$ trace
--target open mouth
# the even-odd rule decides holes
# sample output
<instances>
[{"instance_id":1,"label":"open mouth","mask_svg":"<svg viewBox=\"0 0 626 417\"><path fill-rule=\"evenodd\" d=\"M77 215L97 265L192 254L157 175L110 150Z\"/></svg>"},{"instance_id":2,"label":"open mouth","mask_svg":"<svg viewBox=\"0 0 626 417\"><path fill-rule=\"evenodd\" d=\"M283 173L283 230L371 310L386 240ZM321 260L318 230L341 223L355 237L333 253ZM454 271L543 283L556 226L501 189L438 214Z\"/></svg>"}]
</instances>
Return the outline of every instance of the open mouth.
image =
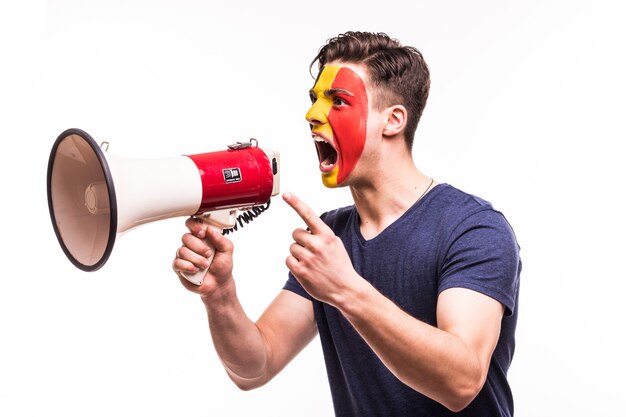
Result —
<instances>
[{"instance_id":1,"label":"open mouth","mask_svg":"<svg viewBox=\"0 0 626 417\"><path fill-rule=\"evenodd\" d=\"M332 145L321 138L317 137L315 139L315 144L321 169L324 170L332 169L337 162L337 152Z\"/></svg>"}]
</instances>

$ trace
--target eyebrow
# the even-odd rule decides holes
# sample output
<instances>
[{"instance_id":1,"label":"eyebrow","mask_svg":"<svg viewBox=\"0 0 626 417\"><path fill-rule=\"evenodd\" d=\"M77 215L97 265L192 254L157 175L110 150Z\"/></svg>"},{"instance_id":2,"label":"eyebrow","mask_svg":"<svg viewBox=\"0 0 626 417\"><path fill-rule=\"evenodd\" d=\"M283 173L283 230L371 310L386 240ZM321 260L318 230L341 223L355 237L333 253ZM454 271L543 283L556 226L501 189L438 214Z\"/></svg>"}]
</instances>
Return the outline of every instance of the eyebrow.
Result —
<instances>
[{"instance_id":1,"label":"eyebrow","mask_svg":"<svg viewBox=\"0 0 626 417\"><path fill-rule=\"evenodd\" d=\"M347 90L338 88L332 88L327 90L323 93L327 96L330 96L338 94L342 94L351 96L355 95L353 93Z\"/></svg>"},{"instance_id":2,"label":"eyebrow","mask_svg":"<svg viewBox=\"0 0 626 417\"><path fill-rule=\"evenodd\" d=\"M324 91L324 96L329 97L338 94L342 94L351 96L355 95L351 92L347 90L338 88L331 88ZM315 93L314 89L310 89L309 92L310 95Z\"/></svg>"}]
</instances>

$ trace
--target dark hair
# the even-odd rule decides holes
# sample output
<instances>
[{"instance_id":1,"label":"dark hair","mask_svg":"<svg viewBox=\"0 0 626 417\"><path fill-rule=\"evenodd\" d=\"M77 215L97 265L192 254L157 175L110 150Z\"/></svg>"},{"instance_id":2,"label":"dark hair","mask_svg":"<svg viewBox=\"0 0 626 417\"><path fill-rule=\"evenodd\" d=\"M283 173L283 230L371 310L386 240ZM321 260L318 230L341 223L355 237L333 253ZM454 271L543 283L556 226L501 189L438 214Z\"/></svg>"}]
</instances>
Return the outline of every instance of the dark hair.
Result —
<instances>
[{"instance_id":1,"label":"dark hair","mask_svg":"<svg viewBox=\"0 0 626 417\"><path fill-rule=\"evenodd\" d=\"M328 62L336 61L363 64L370 79L379 90L375 95L373 105L378 109L395 104L404 105L408 113L407 125L405 131L405 141L409 151L412 147L413 140L417 126L427 101L430 85L430 76L428 67L420 51L412 46L403 46L398 40L390 38L386 33L359 32L349 31L327 40L311 63L309 68L310 72L317 61L319 70Z\"/></svg>"}]
</instances>

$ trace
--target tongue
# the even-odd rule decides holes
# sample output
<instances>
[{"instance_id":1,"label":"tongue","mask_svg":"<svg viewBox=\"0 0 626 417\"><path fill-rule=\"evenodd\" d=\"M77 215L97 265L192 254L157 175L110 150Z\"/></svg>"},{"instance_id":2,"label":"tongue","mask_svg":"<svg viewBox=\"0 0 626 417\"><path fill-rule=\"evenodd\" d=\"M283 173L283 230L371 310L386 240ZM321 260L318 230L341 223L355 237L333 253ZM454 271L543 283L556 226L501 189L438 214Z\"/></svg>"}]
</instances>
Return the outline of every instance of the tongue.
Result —
<instances>
[{"instance_id":1,"label":"tongue","mask_svg":"<svg viewBox=\"0 0 626 417\"><path fill-rule=\"evenodd\" d=\"M326 166L326 167L334 165L337 161L337 153L332 151L324 161L321 162L322 166Z\"/></svg>"}]
</instances>

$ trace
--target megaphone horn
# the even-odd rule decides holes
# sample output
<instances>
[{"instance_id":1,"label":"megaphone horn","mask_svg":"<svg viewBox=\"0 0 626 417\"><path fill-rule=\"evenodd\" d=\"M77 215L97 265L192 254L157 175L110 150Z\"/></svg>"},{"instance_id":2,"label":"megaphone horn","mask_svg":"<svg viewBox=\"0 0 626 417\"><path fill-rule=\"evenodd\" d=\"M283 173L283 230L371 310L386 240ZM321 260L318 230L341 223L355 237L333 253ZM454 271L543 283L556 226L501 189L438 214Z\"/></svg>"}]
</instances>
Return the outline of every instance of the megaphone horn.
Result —
<instances>
[{"instance_id":1,"label":"megaphone horn","mask_svg":"<svg viewBox=\"0 0 626 417\"><path fill-rule=\"evenodd\" d=\"M110 256L117 234L144 223L173 217L198 215L213 211L257 206L266 203L279 192L279 153L259 148L255 140L234 145L223 151L166 158L142 159L125 158L109 154L106 141L100 146L83 130L73 128L65 130L56 140L50 154L47 176L47 190L49 211L56 236L66 256L78 268L85 271L95 271L104 265Z\"/></svg>"}]
</instances>

